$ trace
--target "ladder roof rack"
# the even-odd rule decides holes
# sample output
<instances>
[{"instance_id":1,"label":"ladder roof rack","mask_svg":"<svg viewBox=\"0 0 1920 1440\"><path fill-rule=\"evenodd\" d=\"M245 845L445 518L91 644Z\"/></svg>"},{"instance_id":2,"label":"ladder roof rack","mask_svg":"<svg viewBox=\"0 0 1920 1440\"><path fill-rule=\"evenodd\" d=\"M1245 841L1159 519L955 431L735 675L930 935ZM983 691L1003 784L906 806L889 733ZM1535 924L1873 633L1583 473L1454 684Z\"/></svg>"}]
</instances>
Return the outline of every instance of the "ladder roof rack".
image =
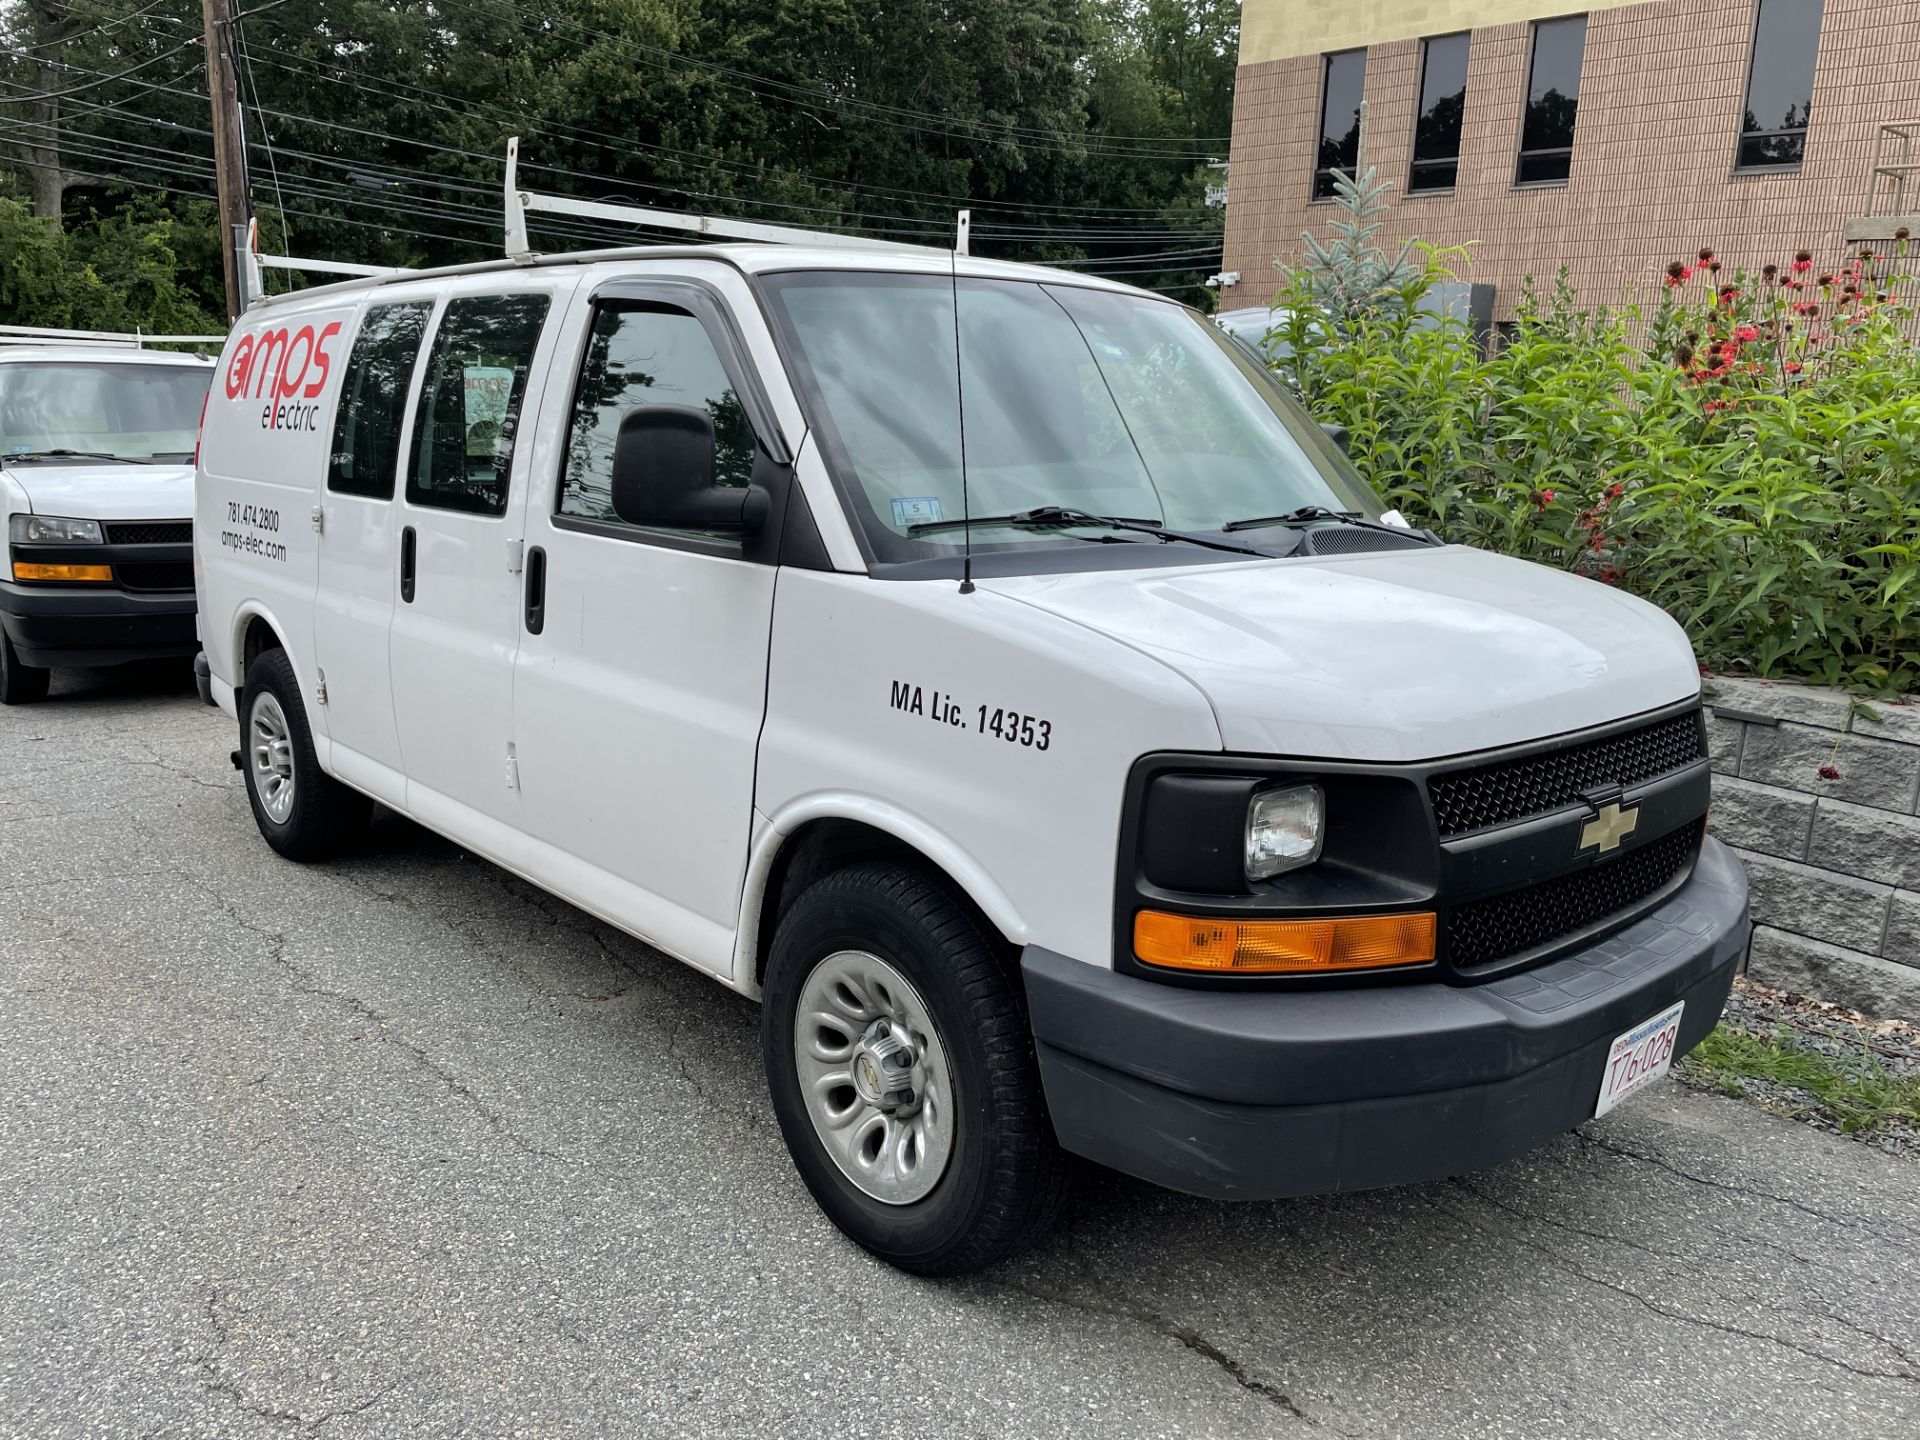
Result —
<instances>
[{"instance_id":1,"label":"ladder roof rack","mask_svg":"<svg viewBox=\"0 0 1920 1440\"><path fill-rule=\"evenodd\" d=\"M717 239L882 252L949 253L934 247L831 231L800 228L623 203L583 200L568 196L541 194L521 188L518 177L518 135L507 140L504 186L505 256L521 262L534 256L527 221L529 211L608 221L644 228L681 231ZM952 253L967 255L971 211L959 210L956 220L956 237Z\"/></svg>"},{"instance_id":2,"label":"ladder roof rack","mask_svg":"<svg viewBox=\"0 0 1920 1440\"><path fill-rule=\"evenodd\" d=\"M225 335L173 335L151 334L140 331L126 332L95 331L14 325L0 325L0 346L83 347L143 349L154 346L193 345L222 345L226 339Z\"/></svg>"}]
</instances>

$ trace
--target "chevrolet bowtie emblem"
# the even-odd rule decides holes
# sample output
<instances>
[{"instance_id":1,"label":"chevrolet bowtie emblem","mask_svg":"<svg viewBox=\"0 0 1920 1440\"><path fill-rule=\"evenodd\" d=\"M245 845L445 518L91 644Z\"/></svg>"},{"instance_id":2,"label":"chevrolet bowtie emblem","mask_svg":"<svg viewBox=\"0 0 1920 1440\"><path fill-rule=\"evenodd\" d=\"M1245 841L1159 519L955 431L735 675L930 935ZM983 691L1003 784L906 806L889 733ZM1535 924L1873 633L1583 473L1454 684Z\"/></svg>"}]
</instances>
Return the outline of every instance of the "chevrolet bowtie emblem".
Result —
<instances>
[{"instance_id":1,"label":"chevrolet bowtie emblem","mask_svg":"<svg viewBox=\"0 0 1920 1440\"><path fill-rule=\"evenodd\" d=\"M1599 853L1607 853L1617 849L1623 840L1636 830L1638 819L1637 807L1623 810L1617 802L1611 802L1599 808L1594 818L1587 822L1581 832L1579 849L1583 851L1597 846Z\"/></svg>"}]
</instances>

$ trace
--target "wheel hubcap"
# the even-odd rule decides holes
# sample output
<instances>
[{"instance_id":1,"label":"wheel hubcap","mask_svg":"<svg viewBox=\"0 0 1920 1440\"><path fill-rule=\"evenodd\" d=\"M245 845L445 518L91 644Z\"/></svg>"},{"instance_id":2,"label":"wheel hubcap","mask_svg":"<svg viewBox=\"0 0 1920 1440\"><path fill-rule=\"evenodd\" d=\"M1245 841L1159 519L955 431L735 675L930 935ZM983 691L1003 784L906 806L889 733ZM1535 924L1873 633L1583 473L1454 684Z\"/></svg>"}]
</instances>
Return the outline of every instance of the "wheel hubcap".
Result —
<instances>
[{"instance_id":1,"label":"wheel hubcap","mask_svg":"<svg viewBox=\"0 0 1920 1440\"><path fill-rule=\"evenodd\" d=\"M255 698L250 708L249 728L251 767L255 790L262 806L275 824L285 824L290 814L295 800L295 785L290 730L283 707L272 693L263 690Z\"/></svg>"},{"instance_id":2,"label":"wheel hubcap","mask_svg":"<svg viewBox=\"0 0 1920 1440\"><path fill-rule=\"evenodd\" d=\"M943 1044L924 1001L896 967L865 951L840 951L820 961L804 985L795 1019L795 1061L809 1116L823 1145L843 1174L864 1193L887 1204L905 1205L926 1197L941 1178L950 1157L953 1134L951 1074Z\"/></svg>"}]
</instances>

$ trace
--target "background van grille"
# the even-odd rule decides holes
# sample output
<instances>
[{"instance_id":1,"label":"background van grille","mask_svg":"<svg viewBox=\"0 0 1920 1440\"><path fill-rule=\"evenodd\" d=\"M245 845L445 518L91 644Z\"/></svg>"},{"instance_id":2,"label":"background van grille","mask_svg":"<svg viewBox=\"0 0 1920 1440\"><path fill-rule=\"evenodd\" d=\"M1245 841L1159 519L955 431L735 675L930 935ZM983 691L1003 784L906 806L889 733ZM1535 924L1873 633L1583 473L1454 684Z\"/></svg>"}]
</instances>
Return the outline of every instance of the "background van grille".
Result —
<instances>
[{"instance_id":1,"label":"background van grille","mask_svg":"<svg viewBox=\"0 0 1920 1440\"><path fill-rule=\"evenodd\" d=\"M113 544L179 544L190 543L192 538L192 523L186 520L144 522L107 522L105 526L106 541Z\"/></svg>"}]
</instances>

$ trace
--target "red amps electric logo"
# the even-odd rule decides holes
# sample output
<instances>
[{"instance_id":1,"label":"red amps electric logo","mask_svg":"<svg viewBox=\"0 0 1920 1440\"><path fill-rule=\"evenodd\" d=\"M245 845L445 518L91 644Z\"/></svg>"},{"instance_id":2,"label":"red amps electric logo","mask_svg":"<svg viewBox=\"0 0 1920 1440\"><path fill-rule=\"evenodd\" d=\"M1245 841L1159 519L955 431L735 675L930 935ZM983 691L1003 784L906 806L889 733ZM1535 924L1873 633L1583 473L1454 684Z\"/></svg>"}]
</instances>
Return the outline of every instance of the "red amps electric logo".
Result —
<instances>
[{"instance_id":1,"label":"red amps electric logo","mask_svg":"<svg viewBox=\"0 0 1920 1440\"><path fill-rule=\"evenodd\" d=\"M319 407L315 402L326 387L334 361L328 348L342 327L336 320L317 329L311 325L275 328L243 336L235 347L224 376L225 394L229 400L257 399L262 401L260 428L275 431L316 431Z\"/></svg>"}]
</instances>

